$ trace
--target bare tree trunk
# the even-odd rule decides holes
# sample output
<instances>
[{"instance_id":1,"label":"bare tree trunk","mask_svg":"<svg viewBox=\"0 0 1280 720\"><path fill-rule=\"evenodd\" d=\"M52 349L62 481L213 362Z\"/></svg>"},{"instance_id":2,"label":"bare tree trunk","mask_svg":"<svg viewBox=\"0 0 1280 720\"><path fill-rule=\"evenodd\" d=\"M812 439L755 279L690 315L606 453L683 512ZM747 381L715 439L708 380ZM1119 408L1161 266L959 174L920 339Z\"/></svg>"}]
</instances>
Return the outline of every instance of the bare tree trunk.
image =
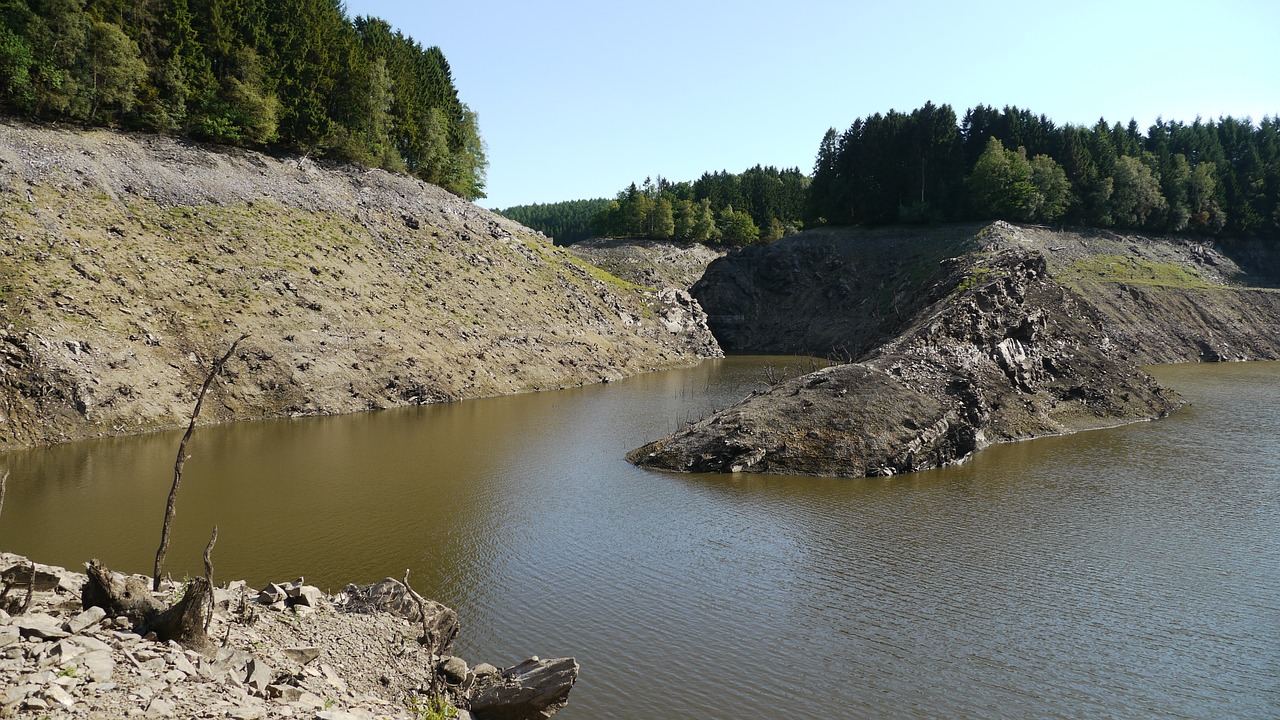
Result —
<instances>
[{"instance_id":1,"label":"bare tree trunk","mask_svg":"<svg viewBox=\"0 0 1280 720\"><path fill-rule=\"evenodd\" d=\"M213 587L212 577L213 569L211 558L211 553L218 537L218 528L215 524L210 539L205 549L203 557L205 572L205 581L211 590ZM204 621L204 630L207 632L210 623L212 619L214 607L214 598L211 591L208 596L208 606L207 611Z\"/></svg>"},{"instance_id":2,"label":"bare tree trunk","mask_svg":"<svg viewBox=\"0 0 1280 720\"><path fill-rule=\"evenodd\" d=\"M180 442L175 463L175 472L173 484L168 497L162 529L162 536L156 557L153 578L153 590L159 590L161 576L166 553L169 545L171 526L176 510L176 498L181 485L182 469L186 459L186 447L194 431L195 426L205 395L216 376L220 374L225 364L234 352L239 343L249 336L244 333L236 340L222 357L215 361L203 384L194 407L188 428Z\"/></svg>"}]
</instances>

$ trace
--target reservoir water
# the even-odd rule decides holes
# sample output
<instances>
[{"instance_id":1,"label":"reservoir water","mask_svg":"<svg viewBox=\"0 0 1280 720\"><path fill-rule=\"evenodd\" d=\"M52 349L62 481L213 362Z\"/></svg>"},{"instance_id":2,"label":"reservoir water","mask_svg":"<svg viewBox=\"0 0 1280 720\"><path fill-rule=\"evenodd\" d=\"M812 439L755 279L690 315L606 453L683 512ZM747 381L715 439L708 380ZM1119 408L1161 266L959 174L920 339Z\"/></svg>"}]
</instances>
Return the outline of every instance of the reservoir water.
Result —
<instances>
[{"instance_id":1,"label":"reservoir water","mask_svg":"<svg viewBox=\"0 0 1280 720\"><path fill-rule=\"evenodd\" d=\"M1153 371L1191 404L1159 422L990 448L962 467L889 478L842 480L801 477L668 475L635 469L621 459L626 451L763 387L765 365L803 367L803 359L737 357L600 386L349 416L199 428L190 448L168 564L175 576L200 572L200 553L217 522L216 576L261 584L298 577L332 590L410 571L416 589L457 609L464 624L457 651L469 660L511 665L529 655L578 657L583 673L562 716L565 720L681 718L1277 718L1280 709L1280 363L1156 367ZM0 548L72 568L95 556L117 570L150 572L179 434L170 433L13 452L0 458L13 471L0 525Z\"/></svg>"}]
</instances>

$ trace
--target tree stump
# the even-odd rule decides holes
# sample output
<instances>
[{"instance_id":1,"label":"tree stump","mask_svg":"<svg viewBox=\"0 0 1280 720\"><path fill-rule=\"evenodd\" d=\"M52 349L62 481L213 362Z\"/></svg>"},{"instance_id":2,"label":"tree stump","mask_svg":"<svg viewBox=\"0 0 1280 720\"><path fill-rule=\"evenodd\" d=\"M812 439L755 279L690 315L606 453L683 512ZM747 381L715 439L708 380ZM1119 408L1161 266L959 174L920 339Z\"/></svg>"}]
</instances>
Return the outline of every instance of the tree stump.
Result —
<instances>
[{"instance_id":1,"label":"tree stump","mask_svg":"<svg viewBox=\"0 0 1280 720\"><path fill-rule=\"evenodd\" d=\"M86 565L88 580L82 591L83 608L101 607L112 617L124 616L132 622L134 631L141 635L154 633L160 642L172 640L189 649L204 651L211 647L205 630L213 603L211 587L206 578L196 577L189 580L184 596L175 605L166 605L153 596L146 582L136 577L129 577L123 582L116 580L110 570L96 559Z\"/></svg>"}]
</instances>

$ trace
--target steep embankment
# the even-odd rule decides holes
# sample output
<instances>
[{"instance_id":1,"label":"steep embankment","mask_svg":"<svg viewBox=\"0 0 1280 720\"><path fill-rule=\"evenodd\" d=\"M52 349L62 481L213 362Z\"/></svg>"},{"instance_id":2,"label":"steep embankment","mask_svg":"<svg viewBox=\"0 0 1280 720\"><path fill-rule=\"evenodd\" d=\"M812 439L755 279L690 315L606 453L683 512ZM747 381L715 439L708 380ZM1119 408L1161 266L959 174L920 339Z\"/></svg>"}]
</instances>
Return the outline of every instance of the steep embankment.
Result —
<instances>
[{"instance_id":1,"label":"steep embankment","mask_svg":"<svg viewBox=\"0 0 1280 720\"><path fill-rule=\"evenodd\" d=\"M57 130L0 122L0 346L6 357L0 368L0 447L151 430L184 423L209 361L241 333L249 334L201 416L209 420L337 413L571 386L687 363L720 353L696 306L614 278L522 227L412 178L357 168L321 168L311 160L191 145L171 138Z\"/></svg>"},{"instance_id":2,"label":"steep embankment","mask_svg":"<svg viewBox=\"0 0 1280 720\"><path fill-rule=\"evenodd\" d=\"M1252 261L1243 267L1218 248L1196 243L1095 234L1059 233L998 223L984 228L950 228L921 232L918 246L905 246L907 231L861 232L826 230L714 263L695 290L727 348L846 353L862 362L828 368L782 384L633 452L628 458L642 466L685 471L742 471L859 476L919 470L959 462L987 444L1101 427L1163 416L1178 406L1178 399L1137 367L1138 363L1227 358L1272 359L1280 357L1280 292L1256 285L1269 281L1267 254L1249 252Z\"/></svg>"},{"instance_id":3,"label":"steep embankment","mask_svg":"<svg viewBox=\"0 0 1280 720\"><path fill-rule=\"evenodd\" d=\"M573 254L623 280L646 287L671 287L686 291L700 279L713 261L725 256L724 250L693 242L661 241L621 238L593 238L565 247Z\"/></svg>"}]
</instances>

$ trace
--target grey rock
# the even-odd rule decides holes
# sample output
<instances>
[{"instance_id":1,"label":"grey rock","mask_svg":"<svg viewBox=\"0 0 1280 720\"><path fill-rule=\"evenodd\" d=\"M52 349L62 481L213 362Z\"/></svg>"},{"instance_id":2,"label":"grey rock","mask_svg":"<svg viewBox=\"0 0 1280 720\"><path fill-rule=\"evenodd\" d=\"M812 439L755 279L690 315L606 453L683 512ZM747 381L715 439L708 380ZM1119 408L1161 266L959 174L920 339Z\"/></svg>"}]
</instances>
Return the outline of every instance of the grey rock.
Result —
<instances>
[{"instance_id":1,"label":"grey rock","mask_svg":"<svg viewBox=\"0 0 1280 720\"><path fill-rule=\"evenodd\" d=\"M85 667L90 678L97 682L104 683L110 680L114 674L115 663L110 651L92 651L78 658L78 663Z\"/></svg>"},{"instance_id":2,"label":"grey rock","mask_svg":"<svg viewBox=\"0 0 1280 720\"><path fill-rule=\"evenodd\" d=\"M499 673L499 669L495 666L486 662L484 663L480 663L472 668L472 672L478 677L495 674Z\"/></svg>"},{"instance_id":3,"label":"grey rock","mask_svg":"<svg viewBox=\"0 0 1280 720\"><path fill-rule=\"evenodd\" d=\"M0 649L19 642L21 635L19 628L13 625L0 626Z\"/></svg>"},{"instance_id":4,"label":"grey rock","mask_svg":"<svg viewBox=\"0 0 1280 720\"><path fill-rule=\"evenodd\" d=\"M314 586L304 585L291 590L291 597L299 604L314 608L320 607L324 599L324 593L318 588Z\"/></svg>"},{"instance_id":5,"label":"grey rock","mask_svg":"<svg viewBox=\"0 0 1280 720\"><path fill-rule=\"evenodd\" d=\"M77 635L61 641L75 645L81 648L86 652L101 651L111 651L112 646L98 638L91 635Z\"/></svg>"},{"instance_id":6,"label":"grey rock","mask_svg":"<svg viewBox=\"0 0 1280 720\"><path fill-rule=\"evenodd\" d=\"M170 664L173 665L174 669L181 672L186 676L191 677L198 675L198 671L194 665L184 652L175 652L170 657Z\"/></svg>"},{"instance_id":7,"label":"grey rock","mask_svg":"<svg viewBox=\"0 0 1280 720\"><path fill-rule=\"evenodd\" d=\"M246 669L253 657L250 653L242 650L226 648L219 648L216 653L213 661L215 664L230 668L238 671Z\"/></svg>"},{"instance_id":8,"label":"grey rock","mask_svg":"<svg viewBox=\"0 0 1280 720\"><path fill-rule=\"evenodd\" d=\"M303 689L290 685L285 685L273 684L266 687L266 696L273 698L277 698L286 703L292 703L298 701L301 697L303 693Z\"/></svg>"},{"instance_id":9,"label":"grey rock","mask_svg":"<svg viewBox=\"0 0 1280 720\"><path fill-rule=\"evenodd\" d=\"M288 596L286 589L278 584L272 583L260 591L258 597L258 602L265 605L272 605L286 600Z\"/></svg>"},{"instance_id":10,"label":"grey rock","mask_svg":"<svg viewBox=\"0 0 1280 720\"><path fill-rule=\"evenodd\" d=\"M43 613L36 613L16 617L11 620L11 625L17 627L23 637L32 637L50 640L54 640L69 637L70 633L63 630L60 623L53 617Z\"/></svg>"},{"instance_id":11,"label":"grey rock","mask_svg":"<svg viewBox=\"0 0 1280 720\"><path fill-rule=\"evenodd\" d=\"M294 647L286 648L282 651L286 658L301 665L305 665L313 661L319 657L321 650L317 647Z\"/></svg>"},{"instance_id":12,"label":"grey rock","mask_svg":"<svg viewBox=\"0 0 1280 720\"><path fill-rule=\"evenodd\" d=\"M246 675L243 682L252 691L260 695L264 695L268 686L272 684L275 673L272 668L259 658L253 658L248 664Z\"/></svg>"},{"instance_id":13,"label":"grey rock","mask_svg":"<svg viewBox=\"0 0 1280 720\"><path fill-rule=\"evenodd\" d=\"M87 651L77 643L71 642L72 638L66 638L58 642L50 649L48 654L57 659L57 661L64 664Z\"/></svg>"},{"instance_id":14,"label":"grey rock","mask_svg":"<svg viewBox=\"0 0 1280 720\"><path fill-rule=\"evenodd\" d=\"M52 702L65 708L69 709L75 706L75 701L66 689L56 684L47 687L44 692L44 696Z\"/></svg>"},{"instance_id":15,"label":"grey rock","mask_svg":"<svg viewBox=\"0 0 1280 720\"><path fill-rule=\"evenodd\" d=\"M21 701L32 694L37 692L41 689L41 685L29 683L24 684L14 685L4 689L4 704L7 706Z\"/></svg>"},{"instance_id":16,"label":"grey rock","mask_svg":"<svg viewBox=\"0 0 1280 720\"><path fill-rule=\"evenodd\" d=\"M466 662L462 658L454 657L448 657L443 660L440 665L440 669L447 682L454 685L461 684L466 679L468 672L468 667Z\"/></svg>"},{"instance_id":17,"label":"grey rock","mask_svg":"<svg viewBox=\"0 0 1280 720\"><path fill-rule=\"evenodd\" d=\"M533 658L518 665L478 680L470 700L471 711L477 720L543 720L552 716L567 703L569 693L578 676L579 666L573 658L542 660Z\"/></svg>"},{"instance_id":18,"label":"grey rock","mask_svg":"<svg viewBox=\"0 0 1280 720\"><path fill-rule=\"evenodd\" d=\"M158 718L173 717L176 713L177 708L173 702L160 698L156 698L151 701L146 710L145 716L148 718Z\"/></svg>"},{"instance_id":19,"label":"grey rock","mask_svg":"<svg viewBox=\"0 0 1280 720\"><path fill-rule=\"evenodd\" d=\"M0 582L11 584L20 589L25 589L30 581L32 568L32 564L23 562L12 565L0 572ZM62 569L35 564L35 591L46 592L56 589L60 584L61 576L54 571Z\"/></svg>"},{"instance_id":20,"label":"grey rock","mask_svg":"<svg viewBox=\"0 0 1280 720\"><path fill-rule=\"evenodd\" d=\"M325 708L325 700L315 694L305 691L303 691L298 699L290 703L291 706L300 710L319 710Z\"/></svg>"},{"instance_id":21,"label":"grey rock","mask_svg":"<svg viewBox=\"0 0 1280 720\"><path fill-rule=\"evenodd\" d=\"M106 616L106 611L100 607L94 606L83 611L72 618L63 625L64 629L72 634L79 634L91 627L101 622Z\"/></svg>"}]
</instances>

